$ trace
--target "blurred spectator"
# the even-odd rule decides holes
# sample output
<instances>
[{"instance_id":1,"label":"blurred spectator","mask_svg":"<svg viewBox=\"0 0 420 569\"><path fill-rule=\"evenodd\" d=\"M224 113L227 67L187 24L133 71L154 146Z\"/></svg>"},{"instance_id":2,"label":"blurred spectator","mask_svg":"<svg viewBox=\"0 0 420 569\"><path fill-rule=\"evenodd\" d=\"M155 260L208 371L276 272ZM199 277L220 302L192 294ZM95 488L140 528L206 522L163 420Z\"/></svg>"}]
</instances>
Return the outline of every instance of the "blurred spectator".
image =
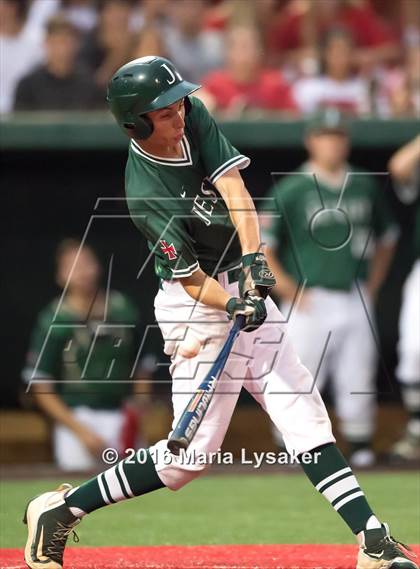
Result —
<instances>
[{"instance_id":1,"label":"blurred spectator","mask_svg":"<svg viewBox=\"0 0 420 569\"><path fill-rule=\"evenodd\" d=\"M346 31L338 29L330 32L326 38L321 57L323 72L322 76L303 78L294 85L294 95L301 111L305 113L312 113L323 107L335 107L349 114L359 114L366 113L369 109L369 102L368 85L365 79L358 77L354 74L353 57L353 42L351 37Z\"/></svg>"},{"instance_id":2,"label":"blurred spectator","mask_svg":"<svg viewBox=\"0 0 420 569\"><path fill-rule=\"evenodd\" d=\"M278 19L280 0L225 0L209 5L206 11L204 22L205 29L211 29L225 32L229 27L240 26L255 26L259 32L264 51L267 64L278 63L278 58L274 57L269 48L271 44L271 31Z\"/></svg>"},{"instance_id":3,"label":"blurred spectator","mask_svg":"<svg viewBox=\"0 0 420 569\"><path fill-rule=\"evenodd\" d=\"M243 25L247 26L251 25L255 25L260 32L263 39L265 39L265 31L273 24L273 19L277 16L280 3L279 0L224 0L220 2L210 3L207 7L204 22L205 29L225 30L230 26Z\"/></svg>"},{"instance_id":4,"label":"blurred spectator","mask_svg":"<svg viewBox=\"0 0 420 569\"><path fill-rule=\"evenodd\" d=\"M99 19L97 27L86 36L80 52L80 61L93 73L98 86L105 87L109 79L116 70L130 59L134 44L134 35L130 28L130 22L132 15L133 2L129 0L102 0L99 13Z\"/></svg>"},{"instance_id":5,"label":"blurred spectator","mask_svg":"<svg viewBox=\"0 0 420 569\"><path fill-rule=\"evenodd\" d=\"M42 29L46 24L49 19L58 13L64 14L67 19L76 26L81 33L85 33L89 31L96 25L97 17L97 0L32 0L28 14L28 24Z\"/></svg>"},{"instance_id":6,"label":"blurred spectator","mask_svg":"<svg viewBox=\"0 0 420 569\"><path fill-rule=\"evenodd\" d=\"M301 360L313 375L320 390L324 389L327 378L331 377L333 398L341 432L349 447L350 462L356 467L370 466L374 461L371 444L375 423L375 380L377 349L372 326L374 302L387 274L394 251L398 231L373 176L360 172L347 162L350 150L350 142L345 122L339 112L329 108L312 120L305 138L305 145L310 158L295 173L282 179L272 190L274 214L268 218L265 237L269 247L267 251L270 266L276 276L277 284L274 291L282 298L282 310L289 323L289 332Z\"/></svg>"},{"instance_id":7,"label":"blurred spectator","mask_svg":"<svg viewBox=\"0 0 420 569\"><path fill-rule=\"evenodd\" d=\"M136 448L137 427L135 409L123 406L133 392L133 385L139 391L146 386L147 382L130 382L138 345L135 331L138 324L138 312L132 303L121 293L111 290L104 291L100 285L101 269L98 259L91 248L73 240L66 240L59 244L56 257L57 265L56 279L59 286L64 289L63 295L50 303L40 313L32 335L30 347L23 376L40 407L55 423L53 432L54 454L57 465L64 470L86 470L94 468L104 447L112 447L123 451L126 446Z\"/></svg>"},{"instance_id":8,"label":"blurred spectator","mask_svg":"<svg viewBox=\"0 0 420 569\"><path fill-rule=\"evenodd\" d=\"M97 20L96 2L89 0L62 0L61 4L62 4L61 10L68 20L74 24L82 33L86 33L92 30L96 26Z\"/></svg>"},{"instance_id":9,"label":"blurred spectator","mask_svg":"<svg viewBox=\"0 0 420 569\"><path fill-rule=\"evenodd\" d=\"M46 63L32 72L21 80L16 90L15 110L65 110L88 109L105 106L105 96L100 93L88 73L76 66L76 58L79 47L79 31L61 15L56 15L47 23L45 44L46 52Z\"/></svg>"},{"instance_id":10,"label":"blurred spectator","mask_svg":"<svg viewBox=\"0 0 420 569\"><path fill-rule=\"evenodd\" d=\"M27 26L27 14L28 2L24 0L0 0L0 114L7 113L12 110L17 85L22 77L42 61L43 57L42 35L36 26Z\"/></svg>"},{"instance_id":11,"label":"blurred spectator","mask_svg":"<svg viewBox=\"0 0 420 569\"><path fill-rule=\"evenodd\" d=\"M214 3L209 3L207 7L203 22L204 29L223 31L225 30L235 8L235 0L224 0ZM245 0L241 3L249 3L253 0Z\"/></svg>"},{"instance_id":12,"label":"blurred spectator","mask_svg":"<svg viewBox=\"0 0 420 569\"><path fill-rule=\"evenodd\" d=\"M378 114L387 117L407 117L420 115L420 44L406 48L404 67L398 67L383 71L375 76L372 80L376 87L376 110Z\"/></svg>"},{"instance_id":13,"label":"blurred spectator","mask_svg":"<svg viewBox=\"0 0 420 569\"><path fill-rule=\"evenodd\" d=\"M131 21L132 27L138 34L134 47L132 57L137 58L150 55L151 54L164 55L163 35L163 31L166 20L167 22L168 6L169 0L140 0L138 9L134 11Z\"/></svg>"},{"instance_id":14,"label":"blurred spectator","mask_svg":"<svg viewBox=\"0 0 420 569\"><path fill-rule=\"evenodd\" d=\"M393 61L398 57L399 51L396 39L396 34L390 28L372 9L368 0L295 0L291 0L279 16L270 33L269 48L284 62L296 66L304 72L314 72L317 55L317 48L322 38L330 29L338 26L348 30L355 42L354 60L360 69L369 69L378 64Z\"/></svg>"},{"instance_id":15,"label":"blurred spectator","mask_svg":"<svg viewBox=\"0 0 420 569\"><path fill-rule=\"evenodd\" d=\"M204 30L203 25L206 4L205 0L178 0L169 4L169 19L163 36L164 47L168 57L175 65L184 77L190 81L198 83L206 73L218 67L223 63L224 55L224 47L223 38L219 32Z\"/></svg>"},{"instance_id":16,"label":"blurred spectator","mask_svg":"<svg viewBox=\"0 0 420 569\"><path fill-rule=\"evenodd\" d=\"M418 2L411 0L401 0L397 2L390 0L393 12L390 16L393 20L399 23L399 30L400 40L403 45L408 47L420 44L420 11Z\"/></svg>"},{"instance_id":17,"label":"blurred spectator","mask_svg":"<svg viewBox=\"0 0 420 569\"><path fill-rule=\"evenodd\" d=\"M29 26L37 31L42 33L49 19L53 17L56 13L60 11L61 0L31 0L29 4L26 25Z\"/></svg>"},{"instance_id":18,"label":"blurred spectator","mask_svg":"<svg viewBox=\"0 0 420 569\"><path fill-rule=\"evenodd\" d=\"M159 50L152 52L167 57L174 63L184 78L199 84L203 76L211 70L220 66L223 62L224 49L223 36L217 31L203 29L206 4L205 0L177 0L170 2L167 6L167 20L162 27L156 26L154 30L155 37L153 43L150 32L141 36L135 52L136 57L151 54L145 47L146 40L155 50L157 45Z\"/></svg>"},{"instance_id":19,"label":"blurred spectator","mask_svg":"<svg viewBox=\"0 0 420 569\"><path fill-rule=\"evenodd\" d=\"M396 371L396 375L401 384L402 399L409 417L405 434L394 446L391 452L394 459L406 461L420 461L420 309L420 134L415 139L404 146L393 155L389 163L389 169L392 176L397 194L403 203L415 205L414 251L415 257L411 271L406 280L403 290L399 327L400 335L398 347L399 361Z\"/></svg>"},{"instance_id":20,"label":"blurred spectator","mask_svg":"<svg viewBox=\"0 0 420 569\"><path fill-rule=\"evenodd\" d=\"M170 0L137 0L137 4L134 5L131 21L131 29L138 31L142 30L143 31L150 26L161 25L167 20Z\"/></svg>"},{"instance_id":21,"label":"blurred spectator","mask_svg":"<svg viewBox=\"0 0 420 569\"><path fill-rule=\"evenodd\" d=\"M261 109L275 111L295 111L297 108L289 86L282 77L280 71L264 68L264 56L258 32L255 28L235 26L227 34L226 68L211 73L203 79L203 89L198 92L198 96L203 100L210 111L226 111L232 114L239 114L246 109Z\"/></svg>"}]
</instances>

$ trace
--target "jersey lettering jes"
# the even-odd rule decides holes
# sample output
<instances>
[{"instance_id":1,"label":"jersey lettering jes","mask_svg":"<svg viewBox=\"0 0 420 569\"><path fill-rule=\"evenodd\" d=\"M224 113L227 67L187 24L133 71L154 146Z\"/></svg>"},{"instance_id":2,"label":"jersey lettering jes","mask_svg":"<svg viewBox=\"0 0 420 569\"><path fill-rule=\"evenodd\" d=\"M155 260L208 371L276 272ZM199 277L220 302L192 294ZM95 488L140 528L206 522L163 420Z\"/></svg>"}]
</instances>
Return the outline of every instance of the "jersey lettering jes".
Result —
<instances>
[{"instance_id":1,"label":"jersey lettering jes","mask_svg":"<svg viewBox=\"0 0 420 569\"><path fill-rule=\"evenodd\" d=\"M246 168L251 161L231 145L221 132L200 100L190 96L191 108L185 119L185 134L181 142L183 154L181 158L163 158L146 153L136 141L131 141L126 169L126 191L128 208L134 223L147 238L149 247L155 256L155 273L161 278L167 280L189 276L200 267L207 274L212 275L238 265L241 258L241 247L227 207L214 184L220 177L233 167Z\"/></svg>"}]
</instances>

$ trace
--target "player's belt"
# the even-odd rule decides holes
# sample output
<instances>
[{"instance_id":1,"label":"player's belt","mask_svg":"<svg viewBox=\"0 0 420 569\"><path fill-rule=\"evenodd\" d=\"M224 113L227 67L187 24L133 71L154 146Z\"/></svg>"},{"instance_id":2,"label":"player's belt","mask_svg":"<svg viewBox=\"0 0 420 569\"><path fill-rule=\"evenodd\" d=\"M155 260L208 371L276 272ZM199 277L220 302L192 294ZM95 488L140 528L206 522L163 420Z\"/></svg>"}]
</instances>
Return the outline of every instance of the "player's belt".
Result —
<instances>
[{"instance_id":1,"label":"player's belt","mask_svg":"<svg viewBox=\"0 0 420 569\"><path fill-rule=\"evenodd\" d=\"M239 280L239 276L241 269L241 267L234 267L234 268L223 271L217 274L217 279L222 286L225 287L229 284L235 283Z\"/></svg>"},{"instance_id":2,"label":"player's belt","mask_svg":"<svg viewBox=\"0 0 420 569\"><path fill-rule=\"evenodd\" d=\"M227 275L228 283L231 284L238 281L241 269L240 267L236 267L227 271Z\"/></svg>"}]
</instances>

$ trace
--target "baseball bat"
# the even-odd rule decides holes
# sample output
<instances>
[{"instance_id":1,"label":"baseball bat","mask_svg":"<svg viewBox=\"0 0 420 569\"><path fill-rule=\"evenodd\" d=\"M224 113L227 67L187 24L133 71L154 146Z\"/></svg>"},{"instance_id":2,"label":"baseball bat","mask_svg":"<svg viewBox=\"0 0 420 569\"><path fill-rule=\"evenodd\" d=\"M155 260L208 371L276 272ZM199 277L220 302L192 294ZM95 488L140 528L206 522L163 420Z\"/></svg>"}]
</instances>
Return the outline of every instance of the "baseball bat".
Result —
<instances>
[{"instance_id":1,"label":"baseball bat","mask_svg":"<svg viewBox=\"0 0 420 569\"><path fill-rule=\"evenodd\" d=\"M242 315L238 315L221 350L208 373L190 399L168 441L167 446L171 453L178 455L182 449L186 450L191 442L208 409L217 385L217 381L223 370L232 348L234 342L240 331L245 326L245 317Z\"/></svg>"}]
</instances>

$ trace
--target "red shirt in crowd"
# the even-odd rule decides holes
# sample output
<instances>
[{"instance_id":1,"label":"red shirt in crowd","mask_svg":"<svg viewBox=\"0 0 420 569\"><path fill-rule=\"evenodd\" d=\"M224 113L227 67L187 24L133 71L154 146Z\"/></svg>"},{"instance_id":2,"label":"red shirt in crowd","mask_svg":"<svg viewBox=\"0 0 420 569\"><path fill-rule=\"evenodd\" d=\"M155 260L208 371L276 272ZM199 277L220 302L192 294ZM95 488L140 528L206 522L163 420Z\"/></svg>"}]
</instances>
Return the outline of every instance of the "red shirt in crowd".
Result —
<instances>
[{"instance_id":1,"label":"red shirt in crowd","mask_svg":"<svg viewBox=\"0 0 420 569\"><path fill-rule=\"evenodd\" d=\"M339 11L335 20L325 24L320 23L318 31L320 38L332 28L339 27L348 30L358 47L375 47L396 41L396 36L390 28L374 11L369 5L361 6L344 5ZM293 11L287 6L276 22L269 33L268 43L270 49L276 52L296 49L302 47L302 40L303 34L302 27L305 15L300 12Z\"/></svg>"},{"instance_id":2,"label":"red shirt in crowd","mask_svg":"<svg viewBox=\"0 0 420 569\"><path fill-rule=\"evenodd\" d=\"M217 108L224 110L235 107L254 108L269 110L296 110L297 106L288 83L284 80L280 72L275 70L261 70L257 76L249 83L239 83L235 81L227 70L221 70L213 72L206 76L202 82L203 86L215 99L217 104Z\"/></svg>"}]
</instances>

